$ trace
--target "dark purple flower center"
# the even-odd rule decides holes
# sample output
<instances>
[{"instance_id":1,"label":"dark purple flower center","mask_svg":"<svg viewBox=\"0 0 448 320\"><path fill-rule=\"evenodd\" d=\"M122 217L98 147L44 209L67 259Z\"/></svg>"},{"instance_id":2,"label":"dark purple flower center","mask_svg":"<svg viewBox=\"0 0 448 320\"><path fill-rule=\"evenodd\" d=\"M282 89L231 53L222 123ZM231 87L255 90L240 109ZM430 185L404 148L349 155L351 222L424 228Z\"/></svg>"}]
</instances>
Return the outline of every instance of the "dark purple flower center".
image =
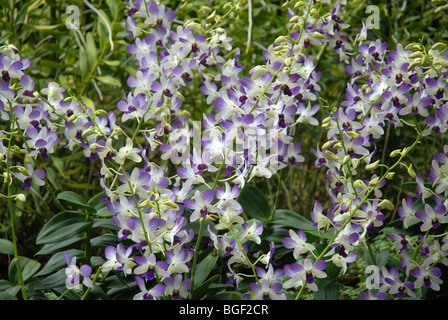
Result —
<instances>
[{"instance_id":1,"label":"dark purple flower center","mask_svg":"<svg viewBox=\"0 0 448 320\"><path fill-rule=\"evenodd\" d=\"M180 300L180 298L179 291L177 290L173 290L172 297L173 300Z\"/></svg>"},{"instance_id":2,"label":"dark purple flower center","mask_svg":"<svg viewBox=\"0 0 448 320\"><path fill-rule=\"evenodd\" d=\"M81 130L77 130L75 137L79 140L83 139L82 138L82 131Z\"/></svg>"},{"instance_id":3,"label":"dark purple flower center","mask_svg":"<svg viewBox=\"0 0 448 320\"><path fill-rule=\"evenodd\" d=\"M406 288L404 286L400 286L398 290L397 297L398 298L402 298L404 295Z\"/></svg>"},{"instance_id":4,"label":"dark purple flower center","mask_svg":"<svg viewBox=\"0 0 448 320\"><path fill-rule=\"evenodd\" d=\"M433 226L432 227L433 229L437 229L440 225L440 223L437 218L433 218L432 221Z\"/></svg>"},{"instance_id":5,"label":"dark purple flower center","mask_svg":"<svg viewBox=\"0 0 448 320\"><path fill-rule=\"evenodd\" d=\"M40 148L38 149L40 153L43 158L43 159L48 160L49 156L48 158L48 153L46 148Z\"/></svg>"},{"instance_id":6,"label":"dark purple flower center","mask_svg":"<svg viewBox=\"0 0 448 320\"><path fill-rule=\"evenodd\" d=\"M2 79L7 82L11 79L10 78L8 71L3 70L1 75Z\"/></svg>"},{"instance_id":7,"label":"dark purple flower center","mask_svg":"<svg viewBox=\"0 0 448 320\"><path fill-rule=\"evenodd\" d=\"M223 257L229 256L233 250L233 248L231 247L226 247L225 250L225 254L224 252Z\"/></svg>"},{"instance_id":8,"label":"dark purple flower center","mask_svg":"<svg viewBox=\"0 0 448 320\"><path fill-rule=\"evenodd\" d=\"M185 80L191 82L192 80L192 79L189 74L190 73L185 72L180 76Z\"/></svg>"},{"instance_id":9,"label":"dark purple flower center","mask_svg":"<svg viewBox=\"0 0 448 320\"><path fill-rule=\"evenodd\" d=\"M114 157L116 155L115 152L110 151L105 155L107 156L103 159L107 160L111 160L113 156Z\"/></svg>"},{"instance_id":10,"label":"dark purple flower center","mask_svg":"<svg viewBox=\"0 0 448 320\"><path fill-rule=\"evenodd\" d=\"M202 207L200 211L201 215L201 218L203 218L208 214L208 210L207 207L203 207L203 209Z\"/></svg>"},{"instance_id":11,"label":"dark purple flower center","mask_svg":"<svg viewBox=\"0 0 448 320\"><path fill-rule=\"evenodd\" d=\"M153 300L153 296L151 294L147 293L146 292L143 296L143 300Z\"/></svg>"},{"instance_id":12,"label":"dark purple flower center","mask_svg":"<svg viewBox=\"0 0 448 320\"><path fill-rule=\"evenodd\" d=\"M349 131L351 127L350 123L346 122L345 121L342 125L344 131Z\"/></svg>"},{"instance_id":13,"label":"dark purple flower center","mask_svg":"<svg viewBox=\"0 0 448 320\"><path fill-rule=\"evenodd\" d=\"M381 61L380 56L381 55L377 52L375 52L371 55L376 59L374 60Z\"/></svg>"},{"instance_id":14,"label":"dark purple flower center","mask_svg":"<svg viewBox=\"0 0 448 320\"><path fill-rule=\"evenodd\" d=\"M133 233L129 230L123 230L122 234L123 234L121 238L119 238L119 241L125 240L129 237L128 236L132 234Z\"/></svg>"},{"instance_id":15,"label":"dark purple flower center","mask_svg":"<svg viewBox=\"0 0 448 320\"><path fill-rule=\"evenodd\" d=\"M292 94L292 92L289 87L285 84L284 83L281 87L281 88L285 95L291 96Z\"/></svg>"},{"instance_id":16,"label":"dark purple flower center","mask_svg":"<svg viewBox=\"0 0 448 320\"><path fill-rule=\"evenodd\" d=\"M434 126L436 127L433 127L432 131L433 129L433 133L434 132L437 134L441 134L440 127L438 126Z\"/></svg>"},{"instance_id":17,"label":"dark purple flower center","mask_svg":"<svg viewBox=\"0 0 448 320\"><path fill-rule=\"evenodd\" d=\"M341 48L343 43L342 42L341 40L337 40L335 44L335 45L334 49L337 50Z\"/></svg>"},{"instance_id":18,"label":"dark purple flower center","mask_svg":"<svg viewBox=\"0 0 448 320\"><path fill-rule=\"evenodd\" d=\"M243 95L239 97L239 100L242 104L243 103L248 99L247 96Z\"/></svg>"},{"instance_id":19,"label":"dark purple flower center","mask_svg":"<svg viewBox=\"0 0 448 320\"><path fill-rule=\"evenodd\" d=\"M304 42L304 48L306 49L310 47L311 43L309 39L306 39Z\"/></svg>"},{"instance_id":20,"label":"dark purple flower center","mask_svg":"<svg viewBox=\"0 0 448 320\"><path fill-rule=\"evenodd\" d=\"M338 245L335 250L336 250L337 253L341 256L345 258L348 256L345 250L345 247L342 245Z\"/></svg>"},{"instance_id":21,"label":"dark purple flower center","mask_svg":"<svg viewBox=\"0 0 448 320\"><path fill-rule=\"evenodd\" d=\"M425 277L424 280L424 285L427 289L428 288L431 286L431 281L429 277Z\"/></svg>"},{"instance_id":22,"label":"dark purple flower center","mask_svg":"<svg viewBox=\"0 0 448 320\"><path fill-rule=\"evenodd\" d=\"M303 95L299 93L293 97L295 98L295 99L299 101L303 101Z\"/></svg>"},{"instance_id":23,"label":"dark purple flower center","mask_svg":"<svg viewBox=\"0 0 448 320\"><path fill-rule=\"evenodd\" d=\"M32 178L26 178L23 183L22 186L23 189L26 190L30 189L32 180Z\"/></svg>"},{"instance_id":24,"label":"dark purple flower center","mask_svg":"<svg viewBox=\"0 0 448 320\"><path fill-rule=\"evenodd\" d=\"M306 274L306 281L309 285L310 284L314 283L314 277L311 271L307 271Z\"/></svg>"},{"instance_id":25,"label":"dark purple flower center","mask_svg":"<svg viewBox=\"0 0 448 320\"><path fill-rule=\"evenodd\" d=\"M134 106L133 106L129 106L127 111L124 112L127 114L131 113L137 110L136 109Z\"/></svg>"},{"instance_id":26,"label":"dark purple flower center","mask_svg":"<svg viewBox=\"0 0 448 320\"><path fill-rule=\"evenodd\" d=\"M288 161L289 161L290 164L296 166L294 165L298 165L297 161L296 161L295 157L289 157Z\"/></svg>"},{"instance_id":27,"label":"dark purple flower center","mask_svg":"<svg viewBox=\"0 0 448 320\"><path fill-rule=\"evenodd\" d=\"M196 173L203 173L205 169L206 170L207 169L207 165L205 164L200 164L197 166L198 172Z\"/></svg>"},{"instance_id":28,"label":"dark purple flower center","mask_svg":"<svg viewBox=\"0 0 448 320\"><path fill-rule=\"evenodd\" d=\"M391 100L394 106L397 107L401 107L401 103L400 105L398 97L393 97Z\"/></svg>"},{"instance_id":29,"label":"dark purple flower center","mask_svg":"<svg viewBox=\"0 0 448 320\"><path fill-rule=\"evenodd\" d=\"M155 278L155 274L154 269L150 268L145 274L145 277L149 280L153 280Z\"/></svg>"},{"instance_id":30,"label":"dark purple flower center","mask_svg":"<svg viewBox=\"0 0 448 320\"><path fill-rule=\"evenodd\" d=\"M26 89L23 93L24 96L29 96L27 97L33 98L35 97L31 91L27 90Z\"/></svg>"},{"instance_id":31,"label":"dark purple flower center","mask_svg":"<svg viewBox=\"0 0 448 320\"><path fill-rule=\"evenodd\" d=\"M30 121L30 124L39 131L40 131L40 125L39 121L35 120L31 120L33 121Z\"/></svg>"},{"instance_id":32,"label":"dark purple flower center","mask_svg":"<svg viewBox=\"0 0 448 320\"><path fill-rule=\"evenodd\" d=\"M286 122L283 114L280 114L279 117L279 123L278 123L281 128L285 128L287 127L287 123Z\"/></svg>"}]
</instances>

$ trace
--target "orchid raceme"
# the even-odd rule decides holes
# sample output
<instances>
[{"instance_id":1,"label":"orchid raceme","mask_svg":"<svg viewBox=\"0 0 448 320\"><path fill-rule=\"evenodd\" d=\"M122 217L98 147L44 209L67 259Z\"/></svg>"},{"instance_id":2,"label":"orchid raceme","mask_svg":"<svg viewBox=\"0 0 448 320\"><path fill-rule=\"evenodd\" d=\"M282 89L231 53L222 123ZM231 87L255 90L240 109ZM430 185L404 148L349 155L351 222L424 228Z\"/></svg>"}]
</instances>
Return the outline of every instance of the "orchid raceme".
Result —
<instances>
[{"instance_id":1,"label":"orchid raceme","mask_svg":"<svg viewBox=\"0 0 448 320\"><path fill-rule=\"evenodd\" d=\"M67 50L67 63L45 61L49 67L65 65L74 76L59 73L37 77L32 58L23 57L19 48L32 55L27 46L0 45L0 170L2 177L1 201L5 201L5 241L0 243L0 252L15 256L8 283L21 289L21 298L28 299L27 292L57 299L96 298L151 300L224 299L382 299L427 299L443 293L448 263L448 140L448 47L436 35L416 41L383 34L367 17L352 17L356 4L340 0L316 1L288 1L281 5L268 2L285 16L280 28L268 28L269 42L260 44L260 26L253 26L252 15L262 24L259 14L270 7L253 10L251 1L236 0L213 4L213 11L205 1L165 1L131 0L88 5L86 9L99 23L70 31L70 38L79 50L76 61ZM41 246L31 259L18 254L26 237L16 237L17 221L33 209L40 211L29 220L42 222L32 246ZM247 15L249 24L245 53L241 48L240 25ZM65 290L45 286L62 282ZM106 74L115 68L120 72Z\"/></svg>"}]
</instances>

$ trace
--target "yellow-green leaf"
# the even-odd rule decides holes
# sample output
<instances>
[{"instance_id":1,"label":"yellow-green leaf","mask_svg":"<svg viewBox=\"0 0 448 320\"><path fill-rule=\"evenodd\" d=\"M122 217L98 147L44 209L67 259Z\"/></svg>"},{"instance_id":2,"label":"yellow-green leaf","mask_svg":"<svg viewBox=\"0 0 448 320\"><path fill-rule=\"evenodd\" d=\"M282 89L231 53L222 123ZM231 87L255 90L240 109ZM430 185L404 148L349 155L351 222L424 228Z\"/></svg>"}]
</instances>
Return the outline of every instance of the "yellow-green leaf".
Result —
<instances>
[{"instance_id":1,"label":"yellow-green leaf","mask_svg":"<svg viewBox=\"0 0 448 320\"><path fill-rule=\"evenodd\" d=\"M108 75L104 76L98 76L95 78L102 82L106 84L118 87L121 87L121 82L117 79L111 76Z\"/></svg>"},{"instance_id":2,"label":"yellow-green leaf","mask_svg":"<svg viewBox=\"0 0 448 320\"><path fill-rule=\"evenodd\" d=\"M96 44L94 40L93 36L91 32L88 32L86 36L86 43L87 49L86 47L88 60L90 67L90 68L94 68L96 64L97 60L97 51Z\"/></svg>"}]
</instances>

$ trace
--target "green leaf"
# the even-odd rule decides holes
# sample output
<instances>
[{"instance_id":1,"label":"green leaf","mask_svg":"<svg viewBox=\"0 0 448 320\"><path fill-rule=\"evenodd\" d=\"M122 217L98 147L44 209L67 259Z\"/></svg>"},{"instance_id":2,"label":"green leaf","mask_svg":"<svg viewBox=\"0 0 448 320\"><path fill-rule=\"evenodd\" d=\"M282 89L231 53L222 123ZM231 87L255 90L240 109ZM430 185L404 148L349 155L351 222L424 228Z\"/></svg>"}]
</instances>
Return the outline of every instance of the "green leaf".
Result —
<instances>
[{"instance_id":1,"label":"green leaf","mask_svg":"<svg viewBox=\"0 0 448 320\"><path fill-rule=\"evenodd\" d=\"M204 294L208 287L218 279L222 275L215 275L206 281L201 285L193 290L193 300L196 300L201 298Z\"/></svg>"},{"instance_id":2,"label":"green leaf","mask_svg":"<svg viewBox=\"0 0 448 320\"><path fill-rule=\"evenodd\" d=\"M47 176L47 177L49 181L53 186L55 190L61 190L62 188L60 182L60 180L57 175L56 170L53 169L55 168L49 167L46 168Z\"/></svg>"},{"instance_id":3,"label":"green leaf","mask_svg":"<svg viewBox=\"0 0 448 320\"><path fill-rule=\"evenodd\" d=\"M84 253L83 251L74 249L71 249L63 252L59 252L55 254L49 259L45 265L36 275L37 276L43 276L57 271L63 268L67 267L67 264L64 257L64 253L67 252L71 258L75 256L78 257L82 257Z\"/></svg>"},{"instance_id":4,"label":"green leaf","mask_svg":"<svg viewBox=\"0 0 448 320\"><path fill-rule=\"evenodd\" d=\"M8 41L8 38L12 36L14 33L10 31L6 32L1 38L0 36L0 44L2 44L6 42L7 39ZM1 0L0 2L0 8L1 6Z\"/></svg>"},{"instance_id":5,"label":"green leaf","mask_svg":"<svg viewBox=\"0 0 448 320\"><path fill-rule=\"evenodd\" d=\"M56 243L49 243L44 245L42 249L37 252L36 255L46 255L53 254L59 252L63 250L68 250L79 246L82 242L86 241L85 237L79 235L75 235L67 239L55 242Z\"/></svg>"},{"instance_id":6,"label":"green leaf","mask_svg":"<svg viewBox=\"0 0 448 320\"><path fill-rule=\"evenodd\" d=\"M80 48L79 51L79 55L78 59L79 63L79 68L81 73L81 77L83 81L87 78L89 73L88 66L87 56L86 53L84 49Z\"/></svg>"},{"instance_id":7,"label":"green leaf","mask_svg":"<svg viewBox=\"0 0 448 320\"><path fill-rule=\"evenodd\" d=\"M96 215L102 217L110 217L115 215L115 213L109 211L109 210L106 203L100 200L106 198L105 192L104 191L97 194L90 199L87 203L96 210Z\"/></svg>"},{"instance_id":8,"label":"green leaf","mask_svg":"<svg viewBox=\"0 0 448 320\"><path fill-rule=\"evenodd\" d=\"M93 267L102 266L106 261L103 257L97 256L92 256L90 259L90 266Z\"/></svg>"},{"instance_id":9,"label":"green leaf","mask_svg":"<svg viewBox=\"0 0 448 320\"><path fill-rule=\"evenodd\" d=\"M58 194L57 197L59 200L63 200L73 205L78 208L85 209L89 212L92 213L96 212L95 208L94 208L90 205L81 197L76 193L71 191L65 191Z\"/></svg>"},{"instance_id":10,"label":"green leaf","mask_svg":"<svg viewBox=\"0 0 448 320\"><path fill-rule=\"evenodd\" d=\"M313 225L312 221L309 220L303 216L297 213L288 210L282 209L278 209L275 213L271 223L275 224L288 226L298 230L310 231L314 231L317 229Z\"/></svg>"},{"instance_id":11,"label":"green leaf","mask_svg":"<svg viewBox=\"0 0 448 320\"><path fill-rule=\"evenodd\" d=\"M105 193L104 191L97 194L90 199L88 199L90 200L86 203L90 206L96 209L106 206L106 203L102 202L101 203L101 199L106 198Z\"/></svg>"},{"instance_id":12,"label":"green leaf","mask_svg":"<svg viewBox=\"0 0 448 320\"><path fill-rule=\"evenodd\" d=\"M105 234L91 239L90 242L92 247L99 247L104 248L110 245L116 246L118 243L118 239L116 235L110 234Z\"/></svg>"},{"instance_id":13,"label":"green leaf","mask_svg":"<svg viewBox=\"0 0 448 320\"><path fill-rule=\"evenodd\" d=\"M118 60L107 60L103 59L102 62L109 66L111 66L115 67L120 65L122 63Z\"/></svg>"},{"instance_id":14,"label":"green leaf","mask_svg":"<svg viewBox=\"0 0 448 320\"><path fill-rule=\"evenodd\" d=\"M333 283L328 285L323 288L319 288L319 290L313 293L316 300L339 300L340 298L339 289L340 291L340 285L336 283Z\"/></svg>"},{"instance_id":15,"label":"green leaf","mask_svg":"<svg viewBox=\"0 0 448 320\"><path fill-rule=\"evenodd\" d=\"M263 221L267 221L271 215L271 211L270 206L266 198L262 192L257 188L253 186L245 186L240 195L238 201L242 206L246 214L251 217Z\"/></svg>"},{"instance_id":16,"label":"green leaf","mask_svg":"<svg viewBox=\"0 0 448 320\"><path fill-rule=\"evenodd\" d=\"M41 264L38 262L34 260L27 258L28 257L19 256L18 259L20 266L23 281L26 281L32 277L40 268ZM17 266L16 259L14 258L11 263L8 270L8 274L9 280L13 283L18 283L19 281L18 271Z\"/></svg>"},{"instance_id":17,"label":"green leaf","mask_svg":"<svg viewBox=\"0 0 448 320\"><path fill-rule=\"evenodd\" d=\"M61 63L51 60L42 59L40 62L41 65L48 66L55 69L64 69L72 67L70 64L67 64Z\"/></svg>"},{"instance_id":18,"label":"green leaf","mask_svg":"<svg viewBox=\"0 0 448 320\"><path fill-rule=\"evenodd\" d=\"M96 44L94 40L93 36L91 32L88 32L86 35L86 43L87 57L90 68L92 69L96 66L97 60L97 51Z\"/></svg>"},{"instance_id":19,"label":"green leaf","mask_svg":"<svg viewBox=\"0 0 448 320\"><path fill-rule=\"evenodd\" d=\"M6 280L0 280L0 300L17 300L16 296L19 291L20 291L21 287L20 285L15 285L10 282Z\"/></svg>"},{"instance_id":20,"label":"green leaf","mask_svg":"<svg viewBox=\"0 0 448 320\"><path fill-rule=\"evenodd\" d=\"M217 259L218 261L218 256L216 255L210 254L204 258L197 266L194 281L195 279L195 284L198 285L202 284L216 265Z\"/></svg>"},{"instance_id":21,"label":"green leaf","mask_svg":"<svg viewBox=\"0 0 448 320\"><path fill-rule=\"evenodd\" d=\"M58 171L64 179L68 179L67 178L65 175L64 160L58 157L54 156L55 157L51 157L51 159L55 166Z\"/></svg>"},{"instance_id":22,"label":"green leaf","mask_svg":"<svg viewBox=\"0 0 448 320\"><path fill-rule=\"evenodd\" d=\"M65 287L65 282L67 278L66 274L65 273L65 269L62 269L57 272L48 276L40 281L36 286L35 289L38 290L53 289L59 287Z\"/></svg>"},{"instance_id":23,"label":"green leaf","mask_svg":"<svg viewBox=\"0 0 448 320\"><path fill-rule=\"evenodd\" d=\"M0 254L10 255L14 255L14 246L12 242L8 240L4 239L0 239Z\"/></svg>"},{"instance_id":24,"label":"green leaf","mask_svg":"<svg viewBox=\"0 0 448 320\"><path fill-rule=\"evenodd\" d=\"M105 75L107 76L96 76L95 78L104 83L110 85L118 87L121 87L121 83L120 80L109 75Z\"/></svg>"},{"instance_id":25,"label":"green leaf","mask_svg":"<svg viewBox=\"0 0 448 320\"><path fill-rule=\"evenodd\" d=\"M117 1L110 0L106 0L106 2L109 8L113 18L114 17L117 15Z\"/></svg>"},{"instance_id":26,"label":"green leaf","mask_svg":"<svg viewBox=\"0 0 448 320\"><path fill-rule=\"evenodd\" d=\"M5 292L0 292L0 300L6 300L4 301L9 300L17 300L17 298L13 295L9 293Z\"/></svg>"},{"instance_id":27,"label":"green leaf","mask_svg":"<svg viewBox=\"0 0 448 320\"><path fill-rule=\"evenodd\" d=\"M106 206L99 209L97 209L96 216L107 218L105 217L111 217L116 215L116 213L112 212L111 212Z\"/></svg>"},{"instance_id":28,"label":"green leaf","mask_svg":"<svg viewBox=\"0 0 448 320\"><path fill-rule=\"evenodd\" d=\"M97 30L99 41L100 46L100 50L103 50L105 45L108 41L108 32L101 18L97 22ZM100 63L102 62L100 61L99 61Z\"/></svg>"},{"instance_id":29,"label":"green leaf","mask_svg":"<svg viewBox=\"0 0 448 320\"><path fill-rule=\"evenodd\" d=\"M373 253L375 261L373 260L371 255L369 251L366 251L364 255L367 265L376 265L380 269L388 263L389 257L389 252L390 251L387 250L376 253L376 252Z\"/></svg>"},{"instance_id":30,"label":"green leaf","mask_svg":"<svg viewBox=\"0 0 448 320\"><path fill-rule=\"evenodd\" d=\"M82 232L86 231L90 227L92 222L84 222L85 216L82 212L76 211L65 211L58 214L51 218L48 222L42 229L36 239L36 244L40 245L44 244L53 243L61 241L66 240Z\"/></svg>"},{"instance_id":31,"label":"green leaf","mask_svg":"<svg viewBox=\"0 0 448 320\"><path fill-rule=\"evenodd\" d=\"M112 219L94 219L92 224L92 228L100 228L116 231L120 230L120 228L116 226Z\"/></svg>"},{"instance_id":32,"label":"green leaf","mask_svg":"<svg viewBox=\"0 0 448 320\"><path fill-rule=\"evenodd\" d=\"M89 108L93 110L91 111L95 111L96 109L94 101L85 95L84 94L81 98L82 102ZM86 185L84 184L73 184L76 185Z\"/></svg>"}]
</instances>

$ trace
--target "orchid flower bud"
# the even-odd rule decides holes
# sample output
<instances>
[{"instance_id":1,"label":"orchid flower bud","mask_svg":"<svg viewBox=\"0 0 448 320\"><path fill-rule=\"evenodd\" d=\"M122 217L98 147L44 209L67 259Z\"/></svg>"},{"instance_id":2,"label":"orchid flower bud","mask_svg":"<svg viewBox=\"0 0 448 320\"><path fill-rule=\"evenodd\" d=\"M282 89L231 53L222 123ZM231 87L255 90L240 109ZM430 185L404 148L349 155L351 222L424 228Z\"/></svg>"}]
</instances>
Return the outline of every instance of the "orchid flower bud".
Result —
<instances>
[{"instance_id":1,"label":"orchid flower bud","mask_svg":"<svg viewBox=\"0 0 448 320\"><path fill-rule=\"evenodd\" d=\"M26 202L26 197L25 195L21 193L22 194L17 194L14 198L15 201Z\"/></svg>"},{"instance_id":2,"label":"orchid flower bud","mask_svg":"<svg viewBox=\"0 0 448 320\"><path fill-rule=\"evenodd\" d=\"M385 199L381 201L377 206L383 209L392 210L390 211L394 210L395 207L391 201L387 199Z\"/></svg>"},{"instance_id":3,"label":"orchid flower bud","mask_svg":"<svg viewBox=\"0 0 448 320\"><path fill-rule=\"evenodd\" d=\"M376 169L377 168L379 164L379 160L378 160L374 162L370 164L369 164L365 167L367 171L371 171Z\"/></svg>"}]
</instances>

